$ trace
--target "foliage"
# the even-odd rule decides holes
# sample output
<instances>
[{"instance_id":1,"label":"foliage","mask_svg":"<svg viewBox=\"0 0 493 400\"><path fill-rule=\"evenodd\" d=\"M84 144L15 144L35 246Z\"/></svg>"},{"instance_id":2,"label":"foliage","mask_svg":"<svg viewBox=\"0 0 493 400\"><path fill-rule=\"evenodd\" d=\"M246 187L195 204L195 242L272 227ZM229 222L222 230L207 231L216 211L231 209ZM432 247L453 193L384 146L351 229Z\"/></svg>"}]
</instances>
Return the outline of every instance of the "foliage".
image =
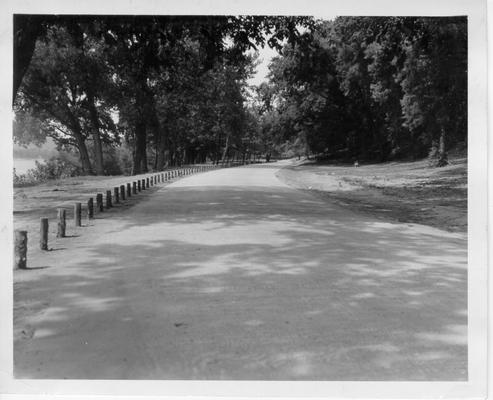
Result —
<instances>
[{"instance_id":1,"label":"foliage","mask_svg":"<svg viewBox=\"0 0 493 400\"><path fill-rule=\"evenodd\" d=\"M80 175L82 171L81 167L73 156L67 153L62 152L58 156L50 158L50 159L42 163L38 161L35 161L35 168L29 170L24 174L17 174L14 168L13 179L14 187L28 186L44 182L50 180L61 179Z\"/></svg>"},{"instance_id":2,"label":"foliage","mask_svg":"<svg viewBox=\"0 0 493 400\"><path fill-rule=\"evenodd\" d=\"M286 46L281 55L272 62L270 68L270 86L260 88L259 99L264 105L263 129L271 130L276 126L278 138L304 138L311 152L331 155L344 153L352 159L385 160L391 158L422 157L429 153L436 159L435 165L446 165L446 151L467 138L467 27L465 18L357 17L340 17L331 22L319 21L316 33L292 47Z\"/></svg>"},{"instance_id":3,"label":"foliage","mask_svg":"<svg viewBox=\"0 0 493 400\"><path fill-rule=\"evenodd\" d=\"M111 174L132 174L188 163L289 155L298 156L316 154L383 161L391 158L422 157L428 154L434 165L446 165L447 151L467 139L467 23L464 17L340 17L332 21L316 21L311 17L229 16L17 16L14 22L15 74L14 141L20 145L41 144L50 136L60 149L76 152L82 173ZM250 91L246 82L255 68L256 58L248 51L265 45L276 48L281 54L271 62L269 81Z\"/></svg>"},{"instance_id":4,"label":"foliage","mask_svg":"<svg viewBox=\"0 0 493 400\"><path fill-rule=\"evenodd\" d=\"M102 174L116 171L112 153L104 149L109 145L119 145L123 138L132 148L132 173L144 172L150 168L161 169L168 165L225 158L252 153L246 148L252 144L245 102L246 79L251 72L254 61L245 51L267 44L280 49L283 43L299 40L299 27L311 28L313 19L306 17L228 16L191 17L173 16L50 16L35 18L19 15L15 18L15 46L16 80L20 86L14 106L18 120L26 129L16 130L16 140L24 143L42 140L43 135L52 137L59 145L76 148L84 172ZM37 29L27 29L30 20Z\"/></svg>"}]
</instances>

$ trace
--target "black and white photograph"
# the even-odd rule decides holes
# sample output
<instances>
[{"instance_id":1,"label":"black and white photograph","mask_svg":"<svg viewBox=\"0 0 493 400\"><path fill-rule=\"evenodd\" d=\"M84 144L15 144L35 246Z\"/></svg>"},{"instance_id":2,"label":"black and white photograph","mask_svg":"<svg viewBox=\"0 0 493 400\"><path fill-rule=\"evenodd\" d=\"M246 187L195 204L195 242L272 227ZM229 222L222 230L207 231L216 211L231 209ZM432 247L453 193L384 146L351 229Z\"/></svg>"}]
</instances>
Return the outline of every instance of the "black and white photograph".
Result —
<instances>
[{"instance_id":1,"label":"black and white photograph","mask_svg":"<svg viewBox=\"0 0 493 400\"><path fill-rule=\"evenodd\" d=\"M91 3L11 3L1 46L7 68L2 87L6 119L2 145L4 188L2 222L3 253L2 338L2 393L59 394L130 394L357 397L486 397L487 172L486 143L486 1L461 1L414 4L381 0L372 6L361 1L296 4L292 2L211 8L193 3L126 2Z\"/></svg>"}]
</instances>

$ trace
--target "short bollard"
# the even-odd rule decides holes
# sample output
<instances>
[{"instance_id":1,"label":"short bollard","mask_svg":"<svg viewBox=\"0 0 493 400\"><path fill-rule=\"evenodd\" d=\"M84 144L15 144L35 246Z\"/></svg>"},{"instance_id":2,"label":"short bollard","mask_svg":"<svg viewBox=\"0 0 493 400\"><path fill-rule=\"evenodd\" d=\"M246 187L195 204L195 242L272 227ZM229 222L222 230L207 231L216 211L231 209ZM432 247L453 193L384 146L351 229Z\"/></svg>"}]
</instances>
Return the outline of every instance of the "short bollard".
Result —
<instances>
[{"instance_id":1,"label":"short bollard","mask_svg":"<svg viewBox=\"0 0 493 400\"><path fill-rule=\"evenodd\" d=\"M146 178L146 181L145 188L149 188L150 186L150 178Z\"/></svg>"},{"instance_id":2,"label":"short bollard","mask_svg":"<svg viewBox=\"0 0 493 400\"><path fill-rule=\"evenodd\" d=\"M80 202L76 202L74 205L74 222L76 227L80 227L81 225L81 204Z\"/></svg>"},{"instance_id":3,"label":"short bollard","mask_svg":"<svg viewBox=\"0 0 493 400\"><path fill-rule=\"evenodd\" d=\"M126 200L125 199L125 187L126 186L122 185L120 187L120 196L122 201Z\"/></svg>"},{"instance_id":4,"label":"short bollard","mask_svg":"<svg viewBox=\"0 0 493 400\"><path fill-rule=\"evenodd\" d=\"M138 191L140 192L142 190L141 185L141 180L138 180L137 183Z\"/></svg>"},{"instance_id":5,"label":"short bollard","mask_svg":"<svg viewBox=\"0 0 493 400\"><path fill-rule=\"evenodd\" d=\"M89 219L93 219L94 217L94 207L93 198L89 198L87 202L87 218Z\"/></svg>"},{"instance_id":6,"label":"short bollard","mask_svg":"<svg viewBox=\"0 0 493 400\"><path fill-rule=\"evenodd\" d=\"M112 197L111 192L112 191L108 190L106 192L106 208L111 208L112 206Z\"/></svg>"},{"instance_id":7,"label":"short bollard","mask_svg":"<svg viewBox=\"0 0 493 400\"><path fill-rule=\"evenodd\" d=\"M150 178L150 186L153 186L154 184L154 178L152 175Z\"/></svg>"},{"instance_id":8,"label":"short bollard","mask_svg":"<svg viewBox=\"0 0 493 400\"><path fill-rule=\"evenodd\" d=\"M129 183L126 184L127 193L127 197L131 197L132 193L132 191L131 184Z\"/></svg>"},{"instance_id":9,"label":"short bollard","mask_svg":"<svg viewBox=\"0 0 493 400\"><path fill-rule=\"evenodd\" d=\"M40 249L43 250L48 250L48 230L49 226L48 222L48 218L41 218L40 221Z\"/></svg>"},{"instance_id":10,"label":"short bollard","mask_svg":"<svg viewBox=\"0 0 493 400\"><path fill-rule=\"evenodd\" d=\"M58 208L57 213L58 220L57 227L57 237L62 238L66 236L66 210L62 208Z\"/></svg>"},{"instance_id":11,"label":"short bollard","mask_svg":"<svg viewBox=\"0 0 493 400\"><path fill-rule=\"evenodd\" d=\"M145 190L147 188L146 185L146 181L147 180L143 179L141 181L142 190Z\"/></svg>"},{"instance_id":12,"label":"short bollard","mask_svg":"<svg viewBox=\"0 0 493 400\"><path fill-rule=\"evenodd\" d=\"M18 269L27 269L27 231L23 230L15 230L14 256L14 267Z\"/></svg>"},{"instance_id":13,"label":"short bollard","mask_svg":"<svg viewBox=\"0 0 493 400\"><path fill-rule=\"evenodd\" d=\"M104 211L103 200L103 194L99 193L96 196L96 207L99 212L103 212Z\"/></svg>"},{"instance_id":14,"label":"short bollard","mask_svg":"<svg viewBox=\"0 0 493 400\"><path fill-rule=\"evenodd\" d=\"M113 192L114 203L117 204L119 203L119 189L118 187L114 187Z\"/></svg>"},{"instance_id":15,"label":"short bollard","mask_svg":"<svg viewBox=\"0 0 493 400\"><path fill-rule=\"evenodd\" d=\"M132 184L133 192L133 194L137 194L137 182L134 181Z\"/></svg>"}]
</instances>

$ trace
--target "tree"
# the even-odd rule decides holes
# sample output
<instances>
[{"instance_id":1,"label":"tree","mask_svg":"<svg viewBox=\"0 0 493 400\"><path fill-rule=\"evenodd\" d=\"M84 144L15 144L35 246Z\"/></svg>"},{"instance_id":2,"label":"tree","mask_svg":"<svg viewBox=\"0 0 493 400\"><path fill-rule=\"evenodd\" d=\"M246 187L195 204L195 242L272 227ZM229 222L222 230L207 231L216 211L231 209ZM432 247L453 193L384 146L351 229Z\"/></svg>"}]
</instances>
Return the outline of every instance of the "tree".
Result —
<instances>
[{"instance_id":1,"label":"tree","mask_svg":"<svg viewBox=\"0 0 493 400\"><path fill-rule=\"evenodd\" d=\"M423 135L428 145L432 148L437 166L447 165L447 149L452 145L467 138L467 39L466 20L462 17L455 17L446 19L420 18L415 21L414 35L405 42L406 59L401 76L401 85L404 93L401 102L405 125L413 132Z\"/></svg>"},{"instance_id":2,"label":"tree","mask_svg":"<svg viewBox=\"0 0 493 400\"><path fill-rule=\"evenodd\" d=\"M166 162L185 162L213 155L216 160L228 158L230 151L245 153L251 142L250 136L244 141L241 136L248 133L244 100L244 78L251 63L245 54L246 50L267 44L280 48L283 41L294 42L300 38L299 26L312 26L312 18L302 17L221 16L208 17L140 16L44 16L37 19L15 16L16 41L14 59L16 75L13 92L18 93L14 109L43 122L42 132L51 135L59 142L77 147L84 172L93 173L93 163L97 174L103 173L103 145L118 142L120 133L125 133L127 142L133 146L133 173L145 172L148 168L148 145L155 154L154 167L161 169ZM117 129L114 123L116 114L119 120ZM91 157L87 147L95 152ZM174 87L185 88L181 93Z\"/></svg>"},{"instance_id":3,"label":"tree","mask_svg":"<svg viewBox=\"0 0 493 400\"><path fill-rule=\"evenodd\" d=\"M431 154L436 153L436 165L446 165L446 150L466 138L467 118L467 28L465 18L365 17L340 17L332 21L319 21L314 34L298 41L295 47L286 46L280 57L274 60L271 66L271 88L276 94L262 98L266 108L277 120L277 125L285 137L303 139L314 153L344 154L349 158L357 159L361 158L382 161L392 157L423 157L431 148ZM271 112L273 107L277 114Z\"/></svg>"}]
</instances>

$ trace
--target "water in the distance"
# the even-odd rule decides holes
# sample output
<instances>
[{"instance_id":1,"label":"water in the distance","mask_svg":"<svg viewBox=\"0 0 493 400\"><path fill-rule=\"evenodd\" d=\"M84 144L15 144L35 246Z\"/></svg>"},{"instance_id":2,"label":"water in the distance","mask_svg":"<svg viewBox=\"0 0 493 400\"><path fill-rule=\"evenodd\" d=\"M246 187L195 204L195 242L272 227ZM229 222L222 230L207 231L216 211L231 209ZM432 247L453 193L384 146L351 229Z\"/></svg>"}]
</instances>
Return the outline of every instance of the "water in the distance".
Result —
<instances>
[{"instance_id":1,"label":"water in the distance","mask_svg":"<svg viewBox=\"0 0 493 400\"><path fill-rule=\"evenodd\" d=\"M35 159L19 158L14 158L14 167L16 170L16 174L19 175L24 174L30 169L36 168L35 167L35 161L42 162L46 161L42 158Z\"/></svg>"}]
</instances>

